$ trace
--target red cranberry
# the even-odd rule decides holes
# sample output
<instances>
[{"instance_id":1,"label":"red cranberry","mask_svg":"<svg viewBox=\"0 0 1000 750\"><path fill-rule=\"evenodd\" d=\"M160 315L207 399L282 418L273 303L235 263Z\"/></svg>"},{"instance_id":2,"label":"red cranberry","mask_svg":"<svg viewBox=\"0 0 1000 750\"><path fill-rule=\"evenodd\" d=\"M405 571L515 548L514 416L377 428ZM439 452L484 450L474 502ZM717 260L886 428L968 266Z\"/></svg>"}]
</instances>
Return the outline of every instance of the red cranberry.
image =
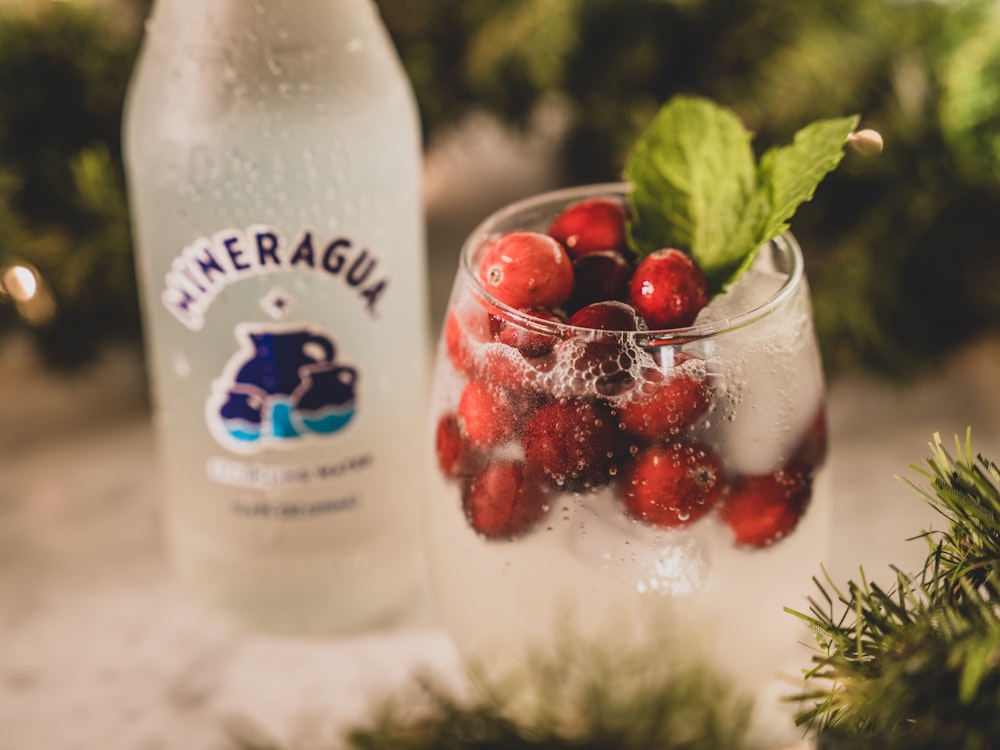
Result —
<instances>
[{"instance_id":1,"label":"red cranberry","mask_svg":"<svg viewBox=\"0 0 1000 750\"><path fill-rule=\"evenodd\" d=\"M646 330L646 323L633 307L623 302L610 300L590 304L574 313L568 320L568 325L591 329L616 332Z\"/></svg>"},{"instance_id":2,"label":"red cranberry","mask_svg":"<svg viewBox=\"0 0 1000 750\"><path fill-rule=\"evenodd\" d=\"M629 284L633 271L632 264L621 254L609 251L597 251L577 257L573 262L575 285L572 293L566 305L568 311L573 312L592 303L610 300L627 301L629 296Z\"/></svg>"},{"instance_id":3,"label":"red cranberry","mask_svg":"<svg viewBox=\"0 0 1000 750\"><path fill-rule=\"evenodd\" d=\"M475 369L475 353L479 346L490 339L487 313L477 306L465 310L454 309L449 312L444 325L444 338L447 355L454 369L461 374L469 375Z\"/></svg>"},{"instance_id":4,"label":"red cranberry","mask_svg":"<svg viewBox=\"0 0 1000 750\"><path fill-rule=\"evenodd\" d=\"M471 380L466 385L461 394L457 410L458 418L464 433L473 445L480 447L490 447L498 445L507 440L512 434L516 426L517 414L506 393L481 381Z\"/></svg>"},{"instance_id":5,"label":"red cranberry","mask_svg":"<svg viewBox=\"0 0 1000 750\"><path fill-rule=\"evenodd\" d=\"M591 252L613 250L623 254L627 250L626 232L625 228L627 215L625 206L621 200L609 197L598 197L580 200L568 206L554 219L547 232L564 246L571 257L576 258Z\"/></svg>"},{"instance_id":6,"label":"red cranberry","mask_svg":"<svg viewBox=\"0 0 1000 750\"><path fill-rule=\"evenodd\" d=\"M499 461L488 464L467 480L462 492L462 506L469 524L482 536L489 539L513 538L529 531L544 517L548 509L548 496L544 484L531 474L521 461Z\"/></svg>"},{"instance_id":7,"label":"red cranberry","mask_svg":"<svg viewBox=\"0 0 1000 750\"><path fill-rule=\"evenodd\" d=\"M543 329L540 325L537 329L532 327L532 319L554 323L565 323L566 319L557 313L547 310L522 310L527 319L521 320L499 315L491 316L491 326L495 340L520 351L523 356L530 359L541 357L552 351L554 345L561 337L559 333Z\"/></svg>"},{"instance_id":8,"label":"red cranberry","mask_svg":"<svg viewBox=\"0 0 1000 750\"><path fill-rule=\"evenodd\" d=\"M447 413L440 418L436 427L435 444L439 468L442 474L448 478L454 479L470 473L475 463L476 453L469 441L463 434L457 416L453 413Z\"/></svg>"},{"instance_id":9,"label":"red cranberry","mask_svg":"<svg viewBox=\"0 0 1000 750\"><path fill-rule=\"evenodd\" d=\"M499 344L492 344L483 348L476 362L476 370L469 378L479 381L489 389L504 394L512 410L517 414L521 414L543 399L539 377L548 365L548 359L536 359L529 361L516 349Z\"/></svg>"},{"instance_id":10,"label":"red cranberry","mask_svg":"<svg viewBox=\"0 0 1000 750\"><path fill-rule=\"evenodd\" d=\"M811 479L804 474L790 473L782 470L771 474L758 475L742 478L731 491L721 511L721 517L732 531L735 545L759 548L770 546L794 530L805 511L811 495Z\"/></svg>"},{"instance_id":11,"label":"red cranberry","mask_svg":"<svg viewBox=\"0 0 1000 750\"><path fill-rule=\"evenodd\" d=\"M562 246L552 238L540 233L523 231L505 234L491 241L484 250L480 264L478 278L484 289L505 304L518 309L537 308L557 308L565 302L572 291L574 280L571 260Z\"/></svg>"},{"instance_id":12,"label":"red cranberry","mask_svg":"<svg viewBox=\"0 0 1000 750\"><path fill-rule=\"evenodd\" d=\"M828 436L825 404L821 404L795 451L788 463L791 470L804 473L812 476L825 461L828 448Z\"/></svg>"},{"instance_id":13,"label":"red cranberry","mask_svg":"<svg viewBox=\"0 0 1000 750\"><path fill-rule=\"evenodd\" d=\"M678 249L662 249L653 252L640 261L633 275L630 285L630 302L653 330L677 328L692 325L699 312L709 301L708 284L704 273L691 257Z\"/></svg>"},{"instance_id":14,"label":"red cranberry","mask_svg":"<svg viewBox=\"0 0 1000 750\"><path fill-rule=\"evenodd\" d=\"M540 470L556 484L562 487L575 490L601 486L610 480L615 460L617 426L609 409L601 404L582 399L563 399L542 405L526 419L522 431L522 441L528 463Z\"/></svg>"},{"instance_id":15,"label":"red cranberry","mask_svg":"<svg viewBox=\"0 0 1000 750\"><path fill-rule=\"evenodd\" d=\"M650 447L640 452L627 472L621 485L621 498L626 512L630 517L663 529L682 528L706 515L724 495L725 485L721 460L711 449L695 444L676 443L671 445Z\"/></svg>"},{"instance_id":16,"label":"red cranberry","mask_svg":"<svg viewBox=\"0 0 1000 750\"><path fill-rule=\"evenodd\" d=\"M670 440L681 430L691 425L710 408L713 401L713 392L702 373L698 373L681 364L692 358L682 354L676 358L674 367L667 375L655 369L646 372L641 386L629 401L622 404L619 409L620 422L628 432L652 440Z\"/></svg>"},{"instance_id":17,"label":"red cranberry","mask_svg":"<svg viewBox=\"0 0 1000 750\"><path fill-rule=\"evenodd\" d=\"M630 371L634 363L627 341L628 332L645 330L645 323L632 307L623 302L607 301L591 304L575 313L569 320L569 324L590 329L593 333L585 334L569 341L566 345L577 348L572 368L583 377L584 382L592 382L594 391L601 396L614 397L630 389L634 384L634 378Z\"/></svg>"}]
</instances>

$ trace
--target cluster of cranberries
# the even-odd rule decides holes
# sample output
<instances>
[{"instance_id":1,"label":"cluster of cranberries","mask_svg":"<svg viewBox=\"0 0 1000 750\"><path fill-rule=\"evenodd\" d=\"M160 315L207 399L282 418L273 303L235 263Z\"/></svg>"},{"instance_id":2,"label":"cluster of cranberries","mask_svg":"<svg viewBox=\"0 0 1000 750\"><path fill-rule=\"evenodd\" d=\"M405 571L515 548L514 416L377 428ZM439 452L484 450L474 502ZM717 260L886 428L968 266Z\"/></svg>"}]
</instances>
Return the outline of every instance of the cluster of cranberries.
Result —
<instances>
[{"instance_id":1,"label":"cluster of cranberries","mask_svg":"<svg viewBox=\"0 0 1000 750\"><path fill-rule=\"evenodd\" d=\"M713 408L715 399L703 362L672 348L670 363L642 357L628 337L636 331L673 329L691 325L709 298L706 276L688 254L675 249L658 250L635 264L626 243L626 208L617 198L601 197L574 202L556 217L546 232L516 231L492 239L481 250L478 266L479 283L491 296L518 312L485 307L481 299L449 311L444 334L447 357L464 385L456 407L438 419L435 448L441 473L461 484L463 510L470 525L486 539L509 539L525 534L543 521L557 492L587 492L611 485L624 514L660 529L680 529L713 512L731 529L735 545L765 548L794 530L811 497L813 475L826 454L823 410L795 453L774 473L749 476L730 474L717 450L701 439L697 426ZM561 364L564 374L553 379Z\"/></svg>"}]
</instances>

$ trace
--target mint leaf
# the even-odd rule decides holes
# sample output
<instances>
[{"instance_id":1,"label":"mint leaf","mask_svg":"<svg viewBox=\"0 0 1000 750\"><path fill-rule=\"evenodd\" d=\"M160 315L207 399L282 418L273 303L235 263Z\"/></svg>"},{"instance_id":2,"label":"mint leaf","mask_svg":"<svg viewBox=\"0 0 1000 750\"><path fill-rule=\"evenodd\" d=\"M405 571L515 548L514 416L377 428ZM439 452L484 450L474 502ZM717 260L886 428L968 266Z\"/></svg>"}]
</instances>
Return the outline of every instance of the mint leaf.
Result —
<instances>
[{"instance_id":1,"label":"mint leaf","mask_svg":"<svg viewBox=\"0 0 1000 750\"><path fill-rule=\"evenodd\" d=\"M843 147L849 135L858 125L859 117L854 116L835 119L817 121L796 132L792 145L771 148L762 156L758 170L758 182L762 190L766 191L770 211L758 233L761 243L781 234L789 228L788 223L801 203L810 200L822 179L839 164L844 154Z\"/></svg>"},{"instance_id":2,"label":"mint leaf","mask_svg":"<svg viewBox=\"0 0 1000 750\"><path fill-rule=\"evenodd\" d=\"M761 245L787 230L790 220L800 204L811 199L822 178L839 164L847 137L857 125L857 116L815 122L797 133L791 145L769 149L757 165L751 144L752 136L732 111L703 98L680 96L667 103L633 147L627 159L624 176L632 184L628 197L630 212L629 241L639 259L662 247L675 247L690 253L706 273L713 294L727 287L749 265Z\"/></svg>"},{"instance_id":3,"label":"mint leaf","mask_svg":"<svg viewBox=\"0 0 1000 750\"><path fill-rule=\"evenodd\" d=\"M663 107L629 154L625 168L625 178L633 185L629 195L631 245L640 258L662 247L676 247L692 254L711 278L715 268L741 258L745 244L751 242L756 223L747 221L745 210L756 190L755 161L749 134L735 115L705 99L678 96Z\"/></svg>"}]
</instances>

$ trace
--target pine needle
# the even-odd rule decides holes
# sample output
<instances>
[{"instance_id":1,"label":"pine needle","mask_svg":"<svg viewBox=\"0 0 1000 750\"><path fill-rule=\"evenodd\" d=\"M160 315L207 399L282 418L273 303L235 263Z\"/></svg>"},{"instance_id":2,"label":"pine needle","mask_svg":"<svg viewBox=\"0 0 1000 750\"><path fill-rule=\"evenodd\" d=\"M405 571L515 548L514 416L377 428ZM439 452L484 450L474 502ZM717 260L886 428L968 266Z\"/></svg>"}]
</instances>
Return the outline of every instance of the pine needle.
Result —
<instances>
[{"instance_id":1,"label":"pine needle","mask_svg":"<svg viewBox=\"0 0 1000 750\"><path fill-rule=\"evenodd\" d=\"M928 555L922 569L914 576L893 567L896 579L888 589L868 581L862 569L859 582L849 581L846 596L826 577L825 585L817 582L825 607L810 599L810 615L797 614L809 624L818 644L811 669L805 672L807 688L793 699L809 701L796 720L819 737L818 747L840 750L911 750L922 748L952 748L956 750L986 750L1000 746L1000 470L982 455L973 458L970 429L963 440L955 438L955 457L945 449L939 434L934 434L926 467L911 467L923 481L902 480L946 520L947 528L941 532L927 531L917 536L928 544Z\"/></svg>"}]
</instances>

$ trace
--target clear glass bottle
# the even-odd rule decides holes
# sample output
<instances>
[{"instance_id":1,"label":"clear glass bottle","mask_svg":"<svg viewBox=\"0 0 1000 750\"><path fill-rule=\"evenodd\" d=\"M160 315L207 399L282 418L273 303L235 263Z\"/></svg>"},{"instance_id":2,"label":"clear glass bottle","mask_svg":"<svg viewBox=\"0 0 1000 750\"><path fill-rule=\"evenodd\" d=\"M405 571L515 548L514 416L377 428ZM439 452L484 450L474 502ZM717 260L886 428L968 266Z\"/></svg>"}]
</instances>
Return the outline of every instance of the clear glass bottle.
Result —
<instances>
[{"instance_id":1,"label":"clear glass bottle","mask_svg":"<svg viewBox=\"0 0 1000 750\"><path fill-rule=\"evenodd\" d=\"M162 479L167 537L176 572L193 594L247 623L272 630L319 632L349 629L389 619L413 601L423 582L417 528L422 481L420 456L429 356L419 122L411 87L371 0L156 0L129 92L124 121L124 145Z\"/></svg>"}]
</instances>

